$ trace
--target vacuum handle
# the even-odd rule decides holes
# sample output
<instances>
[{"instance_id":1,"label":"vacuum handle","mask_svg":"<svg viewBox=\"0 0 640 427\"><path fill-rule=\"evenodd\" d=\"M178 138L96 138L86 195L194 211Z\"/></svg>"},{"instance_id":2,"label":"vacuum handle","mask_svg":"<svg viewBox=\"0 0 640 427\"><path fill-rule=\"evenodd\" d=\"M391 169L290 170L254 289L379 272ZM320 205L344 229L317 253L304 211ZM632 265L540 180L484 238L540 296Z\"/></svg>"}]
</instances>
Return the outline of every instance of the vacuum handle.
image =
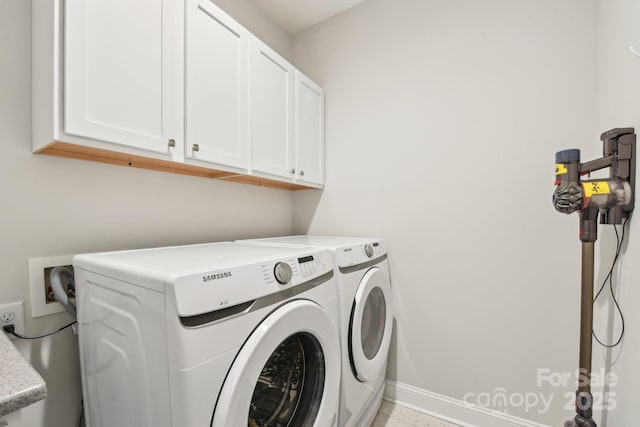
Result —
<instances>
[{"instance_id":1,"label":"vacuum handle","mask_svg":"<svg viewBox=\"0 0 640 427\"><path fill-rule=\"evenodd\" d=\"M555 156L556 162L556 185L570 183L579 183L580 179L580 159L581 155L579 149L570 149L557 152Z\"/></svg>"}]
</instances>

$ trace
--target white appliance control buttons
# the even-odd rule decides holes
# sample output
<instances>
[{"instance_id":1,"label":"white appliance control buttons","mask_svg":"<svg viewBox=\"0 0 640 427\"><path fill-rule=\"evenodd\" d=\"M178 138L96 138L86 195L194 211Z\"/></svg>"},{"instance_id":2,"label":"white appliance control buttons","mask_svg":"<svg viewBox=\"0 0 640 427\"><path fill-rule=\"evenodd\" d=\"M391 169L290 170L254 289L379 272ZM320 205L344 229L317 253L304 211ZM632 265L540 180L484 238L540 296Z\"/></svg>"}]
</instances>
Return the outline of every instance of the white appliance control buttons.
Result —
<instances>
[{"instance_id":1,"label":"white appliance control buttons","mask_svg":"<svg viewBox=\"0 0 640 427\"><path fill-rule=\"evenodd\" d=\"M368 244L366 245L365 246L365 252L367 256L367 257L371 258L374 254L374 250L372 245Z\"/></svg>"},{"instance_id":2,"label":"white appliance control buttons","mask_svg":"<svg viewBox=\"0 0 640 427\"><path fill-rule=\"evenodd\" d=\"M288 263L284 262L279 262L275 264L274 271L274 275L277 281L281 284L286 284L290 282L292 278L292 271L291 267Z\"/></svg>"}]
</instances>

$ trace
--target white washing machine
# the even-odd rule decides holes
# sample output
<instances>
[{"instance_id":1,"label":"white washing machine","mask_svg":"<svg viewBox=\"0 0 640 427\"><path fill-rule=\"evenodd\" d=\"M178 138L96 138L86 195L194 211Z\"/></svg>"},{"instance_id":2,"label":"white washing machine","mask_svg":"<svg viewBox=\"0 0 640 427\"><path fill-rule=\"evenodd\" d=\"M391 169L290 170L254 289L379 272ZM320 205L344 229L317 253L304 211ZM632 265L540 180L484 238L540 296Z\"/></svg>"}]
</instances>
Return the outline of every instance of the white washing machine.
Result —
<instances>
[{"instance_id":1,"label":"white washing machine","mask_svg":"<svg viewBox=\"0 0 640 427\"><path fill-rule=\"evenodd\" d=\"M336 324L337 310L332 256L328 251L301 247L262 247L231 243L197 245L82 255L74 257L78 304L79 338L84 402L87 427L244 427L283 426L324 427L337 425L340 366L340 350Z\"/></svg>"},{"instance_id":2,"label":"white washing machine","mask_svg":"<svg viewBox=\"0 0 640 427\"><path fill-rule=\"evenodd\" d=\"M381 239L312 236L303 235L252 240L244 242L267 244L300 245L304 247L328 248L333 253L337 276L342 369L339 427L364 427L370 425L378 410L383 396L387 361L391 335L393 318L391 289L387 253Z\"/></svg>"}]
</instances>

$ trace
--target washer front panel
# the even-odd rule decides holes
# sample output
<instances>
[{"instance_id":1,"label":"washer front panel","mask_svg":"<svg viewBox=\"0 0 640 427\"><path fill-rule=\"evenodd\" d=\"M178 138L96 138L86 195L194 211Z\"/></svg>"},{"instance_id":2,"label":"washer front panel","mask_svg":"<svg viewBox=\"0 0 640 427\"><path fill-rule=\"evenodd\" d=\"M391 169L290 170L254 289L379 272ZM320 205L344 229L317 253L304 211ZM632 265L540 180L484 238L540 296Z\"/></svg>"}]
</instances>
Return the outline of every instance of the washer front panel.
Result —
<instances>
[{"instance_id":1,"label":"washer front panel","mask_svg":"<svg viewBox=\"0 0 640 427\"><path fill-rule=\"evenodd\" d=\"M244 426L256 421L255 417L262 413L256 406L257 393L260 393L258 382L267 378L270 382L275 375L268 370L275 369L274 354L283 351L282 347L292 337L307 335L318 344L318 349L322 353L324 377L321 388L315 386L315 391L322 391L313 395L314 399L301 405L306 411L291 416L296 426L307 427L332 427L337 420L339 384L340 380L340 352L338 336L335 324L323 309L313 302L306 300L295 300L280 307L265 319L254 331L240 350L228 374L221 391L212 418L212 427ZM292 383L284 381L282 386L286 387ZM288 407L284 402L282 407L285 412ZM282 413L284 419L291 414Z\"/></svg>"}]
</instances>

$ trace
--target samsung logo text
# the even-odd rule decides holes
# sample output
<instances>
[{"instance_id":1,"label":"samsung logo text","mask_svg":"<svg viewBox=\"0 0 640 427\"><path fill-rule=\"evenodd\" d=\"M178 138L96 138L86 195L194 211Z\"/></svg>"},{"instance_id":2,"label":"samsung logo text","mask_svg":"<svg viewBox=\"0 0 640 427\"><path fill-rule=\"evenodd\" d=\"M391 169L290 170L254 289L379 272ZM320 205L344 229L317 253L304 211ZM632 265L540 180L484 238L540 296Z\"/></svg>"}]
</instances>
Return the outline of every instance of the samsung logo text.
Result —
<instances>
[{"instance_id":1,"label":"samsung logo text","mask_svg":"<svg viewBox=\"0 0 640 427\"><path fill-rule=\"evenodd\" d=\"M229 270L229 272L217 273L209 275L206 275L202 277L203 282L205 282L222 279L229 278L233 275L232 274Z\"/></svg>"}]
</instances>

